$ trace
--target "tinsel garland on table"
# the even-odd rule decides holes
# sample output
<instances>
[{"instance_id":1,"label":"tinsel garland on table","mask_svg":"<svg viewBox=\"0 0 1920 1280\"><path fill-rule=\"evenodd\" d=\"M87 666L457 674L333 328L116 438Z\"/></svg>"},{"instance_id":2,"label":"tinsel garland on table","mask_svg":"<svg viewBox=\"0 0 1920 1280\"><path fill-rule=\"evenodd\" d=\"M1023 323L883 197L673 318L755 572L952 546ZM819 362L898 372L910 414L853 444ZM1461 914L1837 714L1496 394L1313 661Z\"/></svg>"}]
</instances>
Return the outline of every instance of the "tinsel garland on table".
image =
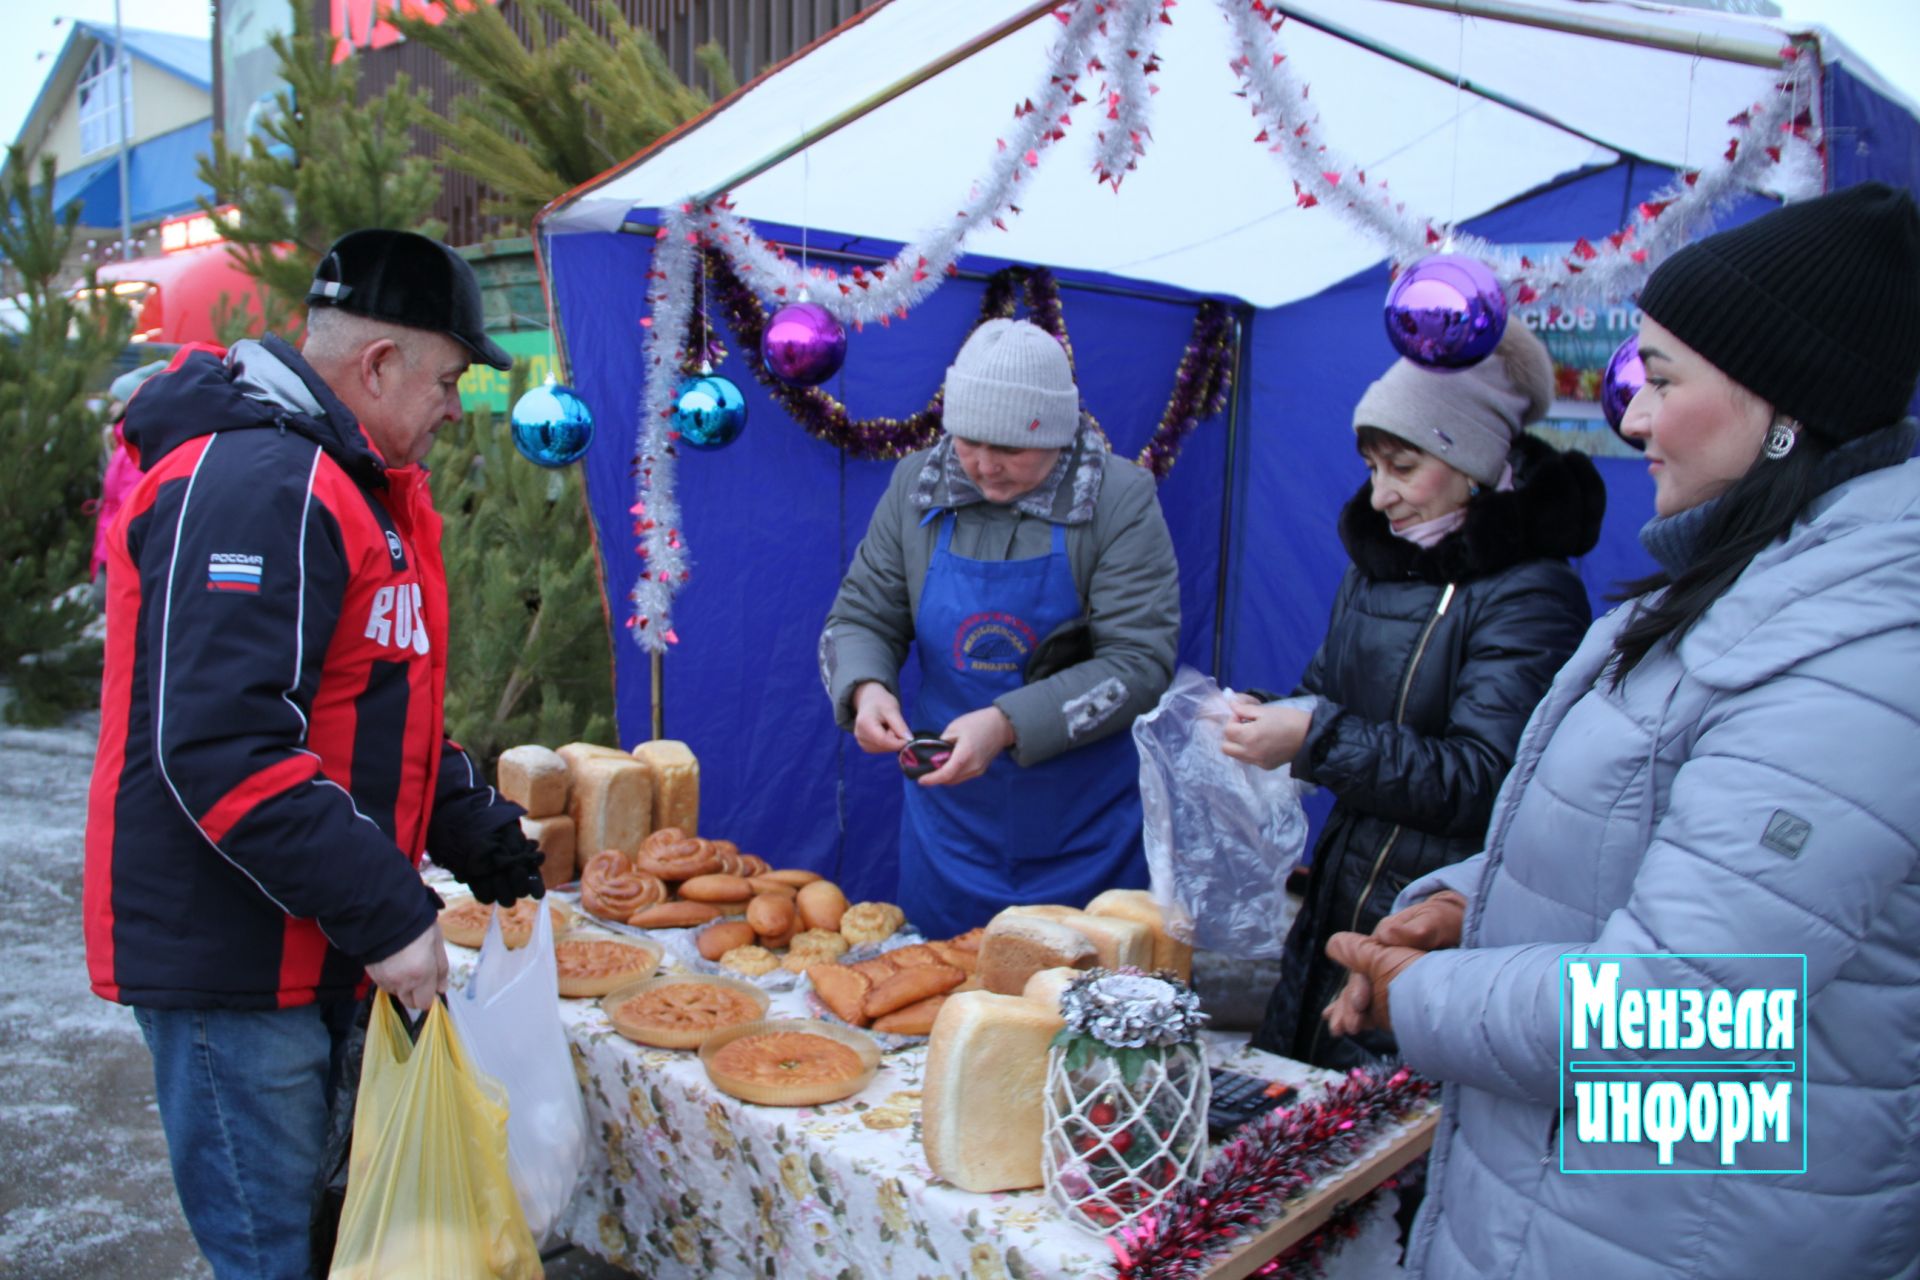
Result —
<instances>
[{"instance_id":1,"label":"tinsel garland on table","mask_svg":"<svg viewBox=\"0 0 1920 1280\"><path fill-rule=\"evenodd\" d=\"M1307 1191L1317 1181L1350 1162L1388 1127L1399 1122L1437 1088L1403 1067L1353 1071L1318 1100L1275 1111L1244 1130L1211 1160L1201 1179L1170 1198L1157 1213L1107 1239L1116 1256L1115 1280L1168 1280L1199 1275L1221 1255L1278 1217L1285 1203Z\"/></svg>"},{"instance_id":2,"label":"tinsel garland on table","mask_svg":"<svg viewBox=\"0 0 1920 1280\"><path fill-rule=\"evenodd\" d=\"M1226 305L1209 299L1198 306L1191 334L1176 371L1174 385L1155 431L1135 460L1160 479L1170 472L1186 439L1200 422L1224 410L1232 383L1232 322ZM937 390L924 408L905 418L876 417L854 420L842 402L821 387L788 385L772 374L761 360L747 359L756 377L785 410L810 434L857 458L896 459L937 442L941 432L942 393ZM1060 340L1072 367L1074 354L1065 323L1058 281L1044 268L1005 268L988 278L977 323L1015 315L1017 298L1024 297L1028 320ZM704 253L713 296L727 319L738 346L745 352L759 351L768 313L756 294L736 274L729 256L709 246Z\"/></svg>"},{"instance_id":3,"label":"tinsel garland on table","mask_svg":"<svg viewBox=\"0 0 1920 1280\"><path fill-rule=\"evenodd\" d=\"M1395 1185L1390 1179L1382 1187L1352 1203L1339 1206L1322 1226L1299 1241L1252 1273L1259 1280L1319 1280L1327 1274L1327 1266L1360 1232L1379 1201L1381 1192Z\"/></svg>"}]
</instances>

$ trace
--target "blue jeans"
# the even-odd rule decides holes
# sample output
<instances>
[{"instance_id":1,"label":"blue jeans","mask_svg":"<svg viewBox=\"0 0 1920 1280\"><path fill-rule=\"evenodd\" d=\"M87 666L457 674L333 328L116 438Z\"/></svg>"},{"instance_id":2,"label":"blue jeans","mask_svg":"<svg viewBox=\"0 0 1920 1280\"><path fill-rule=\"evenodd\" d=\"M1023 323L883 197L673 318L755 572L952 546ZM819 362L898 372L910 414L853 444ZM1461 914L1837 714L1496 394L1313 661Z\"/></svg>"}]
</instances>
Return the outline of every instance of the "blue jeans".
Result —
<instances>
[{"instance_id":1,"label":"blue jeans","mask_svg":"<svg viewBox=\"0 0 1920 1280\"><path fill-rule=\"evenodd\" d=\"M220 1280L303 1280L310 1275L310 1224L325 1151L329 1111L357 1005L350 1001L269 1011L134 1009L135 1016L154 1059L157 1100L178 1196L195 1240Z\"/></svg>"}]
</instances>

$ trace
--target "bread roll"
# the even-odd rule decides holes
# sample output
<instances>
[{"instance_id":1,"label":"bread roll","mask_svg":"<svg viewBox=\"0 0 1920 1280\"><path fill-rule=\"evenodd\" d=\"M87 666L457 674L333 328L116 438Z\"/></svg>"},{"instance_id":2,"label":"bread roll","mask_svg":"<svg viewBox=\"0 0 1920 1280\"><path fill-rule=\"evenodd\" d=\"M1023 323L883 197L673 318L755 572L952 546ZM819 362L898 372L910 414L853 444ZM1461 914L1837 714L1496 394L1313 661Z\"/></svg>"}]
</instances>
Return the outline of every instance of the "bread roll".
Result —
<instances>
[{"instance_id":1,"label":"bread roll","mask_svg":"<svg viewBox=\"0 0 1920 1280\"><path fill-rule=\"evenodd\" d=\"M1131 919L1112 916L1097 916L1070 907L1051 905L1023 905L1008 908L1001 914L1031 916L1063 924L1086 936L1094 945L1099 967L1115 969L1125 966L1147 969L1152 967L1152 934L1147 926Z\"/></svg>"},{"instance_id":2,"label":"bread roll","mask_svg":"<svg viewBox=\"0 0 1920 1280\"><path fill-rule=\"evenodd\" d=\"M684 742L660 739L639 743L631 753L648 771L652 788L651 805L651 824L653 828L678 827L691 836L697 835L699 804L699 764L693 752Z\"/></svg>"},{"instance_id":3,"label":"bread roll","mask_svg":"<svg viewBox=\"0 0 1920 1280\"><path fill-rule=\"evenodd\" d=\"M796 899L801 920L807 929L838 930L848 904L843 892L831 881L817 880L801 886Z\"/></svg>"},{"instance_id":4,"label":"bread roll","mask_svg":"<svg viewBox=\"0 0 1920 1280\"><path fill-rule=\"evenodd\" d=\"M510 748L501 754L497 768L498 789L503 797L523 807L530 818L544 818L566 814L569 789L569 768L566 760L556 752L539 745L523 745Z\"/></svg>"},{"instance_id":5,"label":"bread roll","mask_svg":"<svg viewBox=\"0 0 1920 1280\"><path fill-rule=\"evenodd\" d=\"M710 904L691 902L663 902L639 910L627 921L631 925L642 928L682 928L705 924L717 919L721 914L718 908Z\"/></svg>"},{"instance_id":6,"label":"bread roll","mask_svg":"<svg viewBox=\"0 0 1920 1280\"><path fill-rule=\"evenodd\" d=\"M709 925L698 935L697 948L704 959L717 962L728 952L736 948L755 944L759 939L751 924L743 920L726 920Z\"/></svg>"},{"instance_id":7,"label":"bread roll","mask_svg":"<svg viewBox=\"0 0 1920 1280\"><path fill-rule=\"evenodd\" d=\"M980 1193L1042 1186L1042 1141L1048 1048L1064 1022L1044 1007L1016 996L974 991L949 994L934 1021L922 1085L922 1137L925 1154L934 1173L960 1189Z\"/></svg>"},{"instance_id":8,"label":"bread roll","mask_svg":"<svg viewBox=\"0 0 1920 1280\"><path fill-rule=\"evenodd\" d=\"M1152 970L1171 970L1184 981L1191 981L1193 947L1173 937L1167 930L1163 911L1148 891L1136 889L1111 889L1099 895L1088 904L1087 911L1092 915L1132 920L1147 926L1152 936Z\"/></svg>"},{"instance_id":9,"label":"bread roll","mask_svg":"<svg viewBox=\"0 0 1920 1280\"><path fill-rule=\"evenodd\" d=\"M519 820L523 834L540 847L543 857L541 872L544 884L550 889L574 880L578 873L575 826L570 816L560 815L538 818L526 817Z\"/></svg>"},{"instance_id":10,"label":"bread roll","mask_svg":"<svg viewBox=\"0 0 1920 1280\"><path fill-rule=\"evenodd\" d=\"M648 834L650 819L650 786L645 770L636 762L618 753L611 755L578 755L572 763L569 813L575 824L577 856L585 858L609 848L631 853Z\"/></svg>"},{"instance_id":11,"label":"bread roll","mask_svg":"<svg viewBox=\"0 0 1920 1280\"><path fill-rule=\"evenodd\" d=\"M685 900L720 904L745 903L755 895L745 878L715 873L696 876L679 884L679 895Z\"/></svg>"},{"instance_id":12,"label":"bread roll","mask_svg":"<svg viewBox=\"0 0 1920 1280\"><path fill-rule=\"evenodd\" d=\"M1094 944L1083 934L1062 924L1032 916L1013 915L1009 910L994 918L983 936L977 973L989 991L1012 996L1021 995L1029 978L1039 970L1056 967L1093 968L1098 957Z\"/></svg>"},{"instance_id":13,"label":"bread roll","mask_svg":"<svg viewBox=\"0 0 1920 1280\"><path fill-rule=\"evenodd\" d=\"M778 894L763 894L753 897L748 903L746 917L752 928L765 939L781 939L779 945L784 945L793 934L796 915L794 899Z\"/></svg>"}]
</instances>

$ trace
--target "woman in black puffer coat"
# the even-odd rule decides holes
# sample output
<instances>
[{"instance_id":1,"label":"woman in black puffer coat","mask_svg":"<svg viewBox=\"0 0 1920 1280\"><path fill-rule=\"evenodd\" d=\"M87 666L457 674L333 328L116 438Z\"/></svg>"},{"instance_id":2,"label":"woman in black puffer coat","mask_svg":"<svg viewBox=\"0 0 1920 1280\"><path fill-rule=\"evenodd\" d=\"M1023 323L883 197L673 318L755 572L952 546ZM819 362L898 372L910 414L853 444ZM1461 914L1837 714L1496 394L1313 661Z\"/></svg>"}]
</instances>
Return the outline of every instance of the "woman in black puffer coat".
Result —
<instances>
[{"instance_id":1,"label":"woman in black puffer coat","mask_svg":"<svg viewBox=\"0 0 1920 1280\"><path fill-rule=\"evenodd\" d=\"M1393 1051L1392 1037L1377 1032L1346 1040L1327 1033L1320 1013L1345 985L1345 970L1324 956L1325 940L1338 931L1369 932L1411 880L1480 851L1493 804L1527 719L1591 621L1586 592L1568 561L1595 546L1604 510L1605 489L1590 459L1521 433L1544 414L1552 395L1552 362L1537 337L1513 323L1495 353L1474 368L1443 374L1402 360L1368 390L1353 419L1370 478L1341 512L1340 534L1351 560L1332 610L1328 633L1294 692L1315 698L1311 711L1271 704L1245 694L1225 738L1226 754L1271 768L1291 763L1295 777L1329 788L1337 800L1315 849L1303 905L1288 936L1282 971L1254 1046L1323 1067L1346 1068Z\"/></svg>"}]
</instances>

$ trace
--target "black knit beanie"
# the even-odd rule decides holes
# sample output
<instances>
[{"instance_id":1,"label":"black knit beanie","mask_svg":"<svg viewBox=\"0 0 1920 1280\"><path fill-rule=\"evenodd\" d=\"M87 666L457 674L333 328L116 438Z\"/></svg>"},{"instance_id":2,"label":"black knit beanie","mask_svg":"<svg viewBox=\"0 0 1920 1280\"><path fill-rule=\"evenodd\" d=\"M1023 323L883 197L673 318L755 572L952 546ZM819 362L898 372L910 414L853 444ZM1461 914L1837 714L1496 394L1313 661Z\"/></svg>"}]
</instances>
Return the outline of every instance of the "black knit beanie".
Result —
<instances>
[{"instance_id":1,"label":"black knit beanie","mask_svg":"<svg viewBox=\"0 0 1920 1280\"><path fill-rule=\"evenodd\" d=\"M1738 383L1831 442L1845 441L1890 424L1905 415L1920 374L1920 212L1909 194L1881 183L1868 182L1782 208L1682 248L1654 272L1639 297L1642 311Z\"/></svg>"}]
</instances>

